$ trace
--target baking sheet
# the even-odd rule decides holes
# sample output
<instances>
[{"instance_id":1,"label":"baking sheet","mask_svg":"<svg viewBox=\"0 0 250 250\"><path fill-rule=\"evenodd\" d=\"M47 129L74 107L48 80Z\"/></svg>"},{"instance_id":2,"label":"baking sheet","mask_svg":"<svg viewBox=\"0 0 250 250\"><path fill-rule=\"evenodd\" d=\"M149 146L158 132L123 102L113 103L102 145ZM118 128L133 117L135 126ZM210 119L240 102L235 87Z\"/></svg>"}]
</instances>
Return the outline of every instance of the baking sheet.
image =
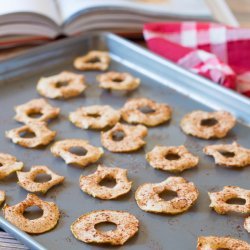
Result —
<instances>
[{"instance_id":1,"label":"baking sheet","mask_svg":"<svg viewBox=\"0 0 250 250\"><path fill-rule=\"evenodd\" d=\"M111 34L91 34L86 36L56 43L4 63L0 67L0 151L14 155L25 164L24 171L28 171L32 165L46 165L57 173L66 177L64 184L57 186L40 197L48 201L53 201L60 207L61 217L56 228L47 233L30 237L47 249L105 249L114 247L87 245L75 239L71 233L70 226L80 215L95 210L104 209L125 210L135 215L140 221L139 233L118 249L151 249L158 250L195 249L198 235L207 235L229 236L249 241L249 236L243 228L244 216L234 214L226 216L218 215L209 208L210 201L207 194L208 191L221 190L224 185L236 185L250 190L249 177L249 167L241 170L227 169L215 166L213 159L202 153L202 148L207 145L218 143L230 143L235 140L243 146L250 148L250 136L249 129L250 117L249 100L179 68L172 64L122 39ZM97 164L93 164L83 169L67 166L61 158L56 158L49 152L50 145L42 149L26 149L10 142L4 135L5 131L22 125L13 120L14 112L13 107L39 97L36 91L36 83L41 76L48 76L66 70L81 73L72 67L74 57L94 49L105 49L111 52L112 60L110 70L129 72L142 79L142 83L139 89L130 93L117 94L99 89L96 80L97 72L84 72L88 85L87 90L79 97L67 100L48 100L51 104L61 108L60 118L52 121L48 126L57 132L56 140L71 138L80 138L89 140L94 146L101 146L99 132L79 129L68 121L68 114L78 107L97 104L108 104L117 109L121 108L128 98L139 97L148 97L160 102L169 103L173 108L173 117L170 123L149 129L146 146L137 152L128 154L115 154L105 150L105 154L99 162L111 167L117 166L128 169L128 178L133 181L132 191L123 197L112 201L103 201L92 197L82 192L79 187L79 176L91 174L96 170ZM184 214L174 216L158 215L144 212L137 207L134 197L135 191L139 185L148 182L160 182L173 174L153 169L145 160L145 153L149 151L156 145L178 146L184 144L190 151L200 157L200 162L197 168L186 171L179 175L194 182L200 191L200 195L194 207ZM180 119L187 113L199 109L203 110L224 109L233 112L241 122L233 129L225 139L207 141L187 136L181 132L179 125ZM25 199L27 192L16 184L17 177L14 175L0 182L0 188L7 191L7 204L13 205ZM12 227L6 227L12 232L16 233ZM20 238L25 241L25 236ZM2 219L0 223L4 227Z\"/></svg>"}]
</instances>

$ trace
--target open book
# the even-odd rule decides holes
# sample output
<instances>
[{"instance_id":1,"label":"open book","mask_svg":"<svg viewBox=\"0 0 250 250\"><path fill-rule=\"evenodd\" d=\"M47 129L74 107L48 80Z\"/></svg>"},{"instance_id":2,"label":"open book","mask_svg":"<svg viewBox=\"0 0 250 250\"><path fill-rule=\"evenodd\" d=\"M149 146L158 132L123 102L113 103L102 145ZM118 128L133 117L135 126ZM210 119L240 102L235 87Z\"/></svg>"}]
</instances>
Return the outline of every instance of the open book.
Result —
<instances>
[{"instance_id":1,"label":"open book","mask_svg":"<svg viewBox=\"0 0 250 250\"><path fill-rule=\"evenodd\" d=\"M110 31L122 34L137 33L142 30L143 24L147 22L173 20L179 19L183 20L192 19L210 19L211 14L204 0L0 0L0 47L12 46L28 42L37 43L53 39L60 35L71 36L84 32L92 30L101 30Z\"/></svg>"}]
</instances>

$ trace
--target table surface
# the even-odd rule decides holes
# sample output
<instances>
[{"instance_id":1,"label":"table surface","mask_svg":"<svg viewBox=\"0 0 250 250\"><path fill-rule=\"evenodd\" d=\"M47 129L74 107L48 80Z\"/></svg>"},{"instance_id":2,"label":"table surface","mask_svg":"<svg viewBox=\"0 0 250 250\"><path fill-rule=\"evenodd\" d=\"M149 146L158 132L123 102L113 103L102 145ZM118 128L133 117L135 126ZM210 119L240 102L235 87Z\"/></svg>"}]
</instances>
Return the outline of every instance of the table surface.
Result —
<instances>
[{"instance_id":1,"label":"table surface","mask_svg":"<svg viewBox=\"0 0 250 250\"><path fill-rule=\"evenodd\" d=\"M233 12L239 22L242 28L243 27L250 28L250 0L242 0L238 1L234 0L226 0L227 4L229 5Z\"/></svg>"},{"instance_id":2,"label":"table surface","mask_svg":"<svg viewBox=\"0 0 250 250\"><path fill-rule=\"evenodd\" d=\"M0 250L28 250L28 248L26 247L6 232L0 231Z\"/></svg>"}]
</instances>

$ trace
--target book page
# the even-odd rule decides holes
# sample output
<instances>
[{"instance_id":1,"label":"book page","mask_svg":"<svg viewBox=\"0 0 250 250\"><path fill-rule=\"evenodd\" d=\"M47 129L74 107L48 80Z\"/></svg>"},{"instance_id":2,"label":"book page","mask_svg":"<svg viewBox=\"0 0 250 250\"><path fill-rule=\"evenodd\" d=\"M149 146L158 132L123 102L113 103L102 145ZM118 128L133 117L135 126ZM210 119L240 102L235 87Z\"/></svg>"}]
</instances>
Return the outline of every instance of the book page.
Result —
<instances>
[{"instance_id":1,"label":"book page","mask_svg":"<svg viewBox=\"0 0 250 250\"><path fill-rule=\"evenodd\" d=\"M209 17L211 14L209 9L205 4L204 0L69 0L56 0L58 4L62 18L65 21L71 17L78 12L86 10L92 8L111 7L122 8L126 10L144 11L148 13L157 14L179 16L192 16L196 17L205 16Z\"/></svg>"},{"instance_id":2,"label":"book page","mask_svg":"<svg viewBox=\"0 0 250 250\"><path fill-rule=\"evenodd\" d=\"M60 23L61 25L61 19L60 14L57 8L56 2L53 0L0 0L0 15L11 14L25 12L27 12L39 14L45 16L49 18L59 25Z\"/></svg>"}]
</instances>

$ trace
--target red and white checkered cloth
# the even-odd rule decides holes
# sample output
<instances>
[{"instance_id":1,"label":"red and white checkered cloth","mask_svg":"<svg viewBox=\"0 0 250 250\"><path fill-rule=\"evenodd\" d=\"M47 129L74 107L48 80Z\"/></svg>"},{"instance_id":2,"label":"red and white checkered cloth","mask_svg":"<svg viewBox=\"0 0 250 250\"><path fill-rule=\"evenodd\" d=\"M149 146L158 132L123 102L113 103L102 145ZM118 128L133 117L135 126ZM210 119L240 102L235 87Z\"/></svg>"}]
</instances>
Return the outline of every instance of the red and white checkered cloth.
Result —
<instances>
[{"instance_id":1,"label":"red and white checkered cloth","mask_svg":"<svg viewBox=\"0 0 250 250\"><path fill-rule=\"evenodd\" d=\"M244 94L250 97L250 29L236 28L225 26L220 24L212 23L182 22L170 22L168 23L149 23L144 26L144 36L149 48L156 53L184 67L210 79L215 82Z\"/></svg>"}]
</instances>

